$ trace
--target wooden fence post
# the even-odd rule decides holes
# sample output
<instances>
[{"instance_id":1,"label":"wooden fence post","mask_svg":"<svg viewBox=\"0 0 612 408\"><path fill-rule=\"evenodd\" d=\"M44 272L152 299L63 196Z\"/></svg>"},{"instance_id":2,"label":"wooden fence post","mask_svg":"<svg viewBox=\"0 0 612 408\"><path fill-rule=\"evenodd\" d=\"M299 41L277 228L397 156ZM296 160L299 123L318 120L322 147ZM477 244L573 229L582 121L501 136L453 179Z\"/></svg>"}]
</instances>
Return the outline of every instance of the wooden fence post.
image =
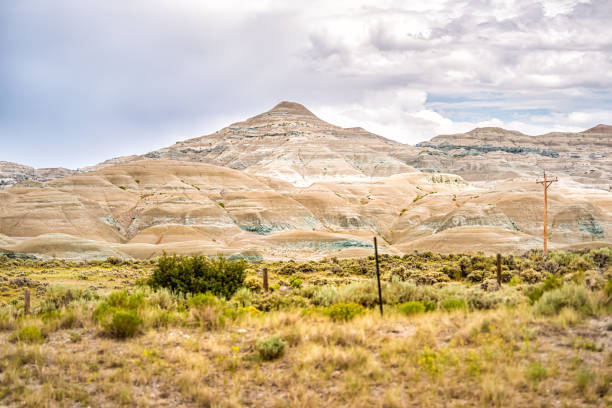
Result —
<instances>
[{"instance_id":1,"label":"wooden fence post","mask_svg":"<svg viewBox=\"0 0 612 408\"><path fill-rule=\"evenodd\" d=\"M26 315L30 314L30 293L28 289L25 289L24 294L24 312Z\"/></svg>"},{"instance_id":2,"label":"wooden fence post","mask_svg":"<svg viewBox=\"0 0 612 408\"><path fill-rule=\"evenodd\" d=\"M381 317L383 314L383 304L381 286L380 278L379 263L377 247L377 239L375 236L373 240L374 241L375 257L376 267L376 271L378 286L379 304Z\"/></svg>"},{"instance_id":3,"label":"wooden fence post","mask_svg":"<svg viewBox=\"0 0 612 408\"><path fill-rule=\"evenodd\" d=\"M264 267L263 270L263 288L265 292L268 292L269 287L268 284L268 271L267 267Z\"/></svg>"},{"instance_id":4,"label":"wooden fence post","mask_svg":"<svg viewBox=\"0 0 612 408\"><path fill-rule=\"evenodd\" d=\"M501 254L498 253L497 256L497 281L499 286L501 287Z\"/></svg>"}]
</instances>

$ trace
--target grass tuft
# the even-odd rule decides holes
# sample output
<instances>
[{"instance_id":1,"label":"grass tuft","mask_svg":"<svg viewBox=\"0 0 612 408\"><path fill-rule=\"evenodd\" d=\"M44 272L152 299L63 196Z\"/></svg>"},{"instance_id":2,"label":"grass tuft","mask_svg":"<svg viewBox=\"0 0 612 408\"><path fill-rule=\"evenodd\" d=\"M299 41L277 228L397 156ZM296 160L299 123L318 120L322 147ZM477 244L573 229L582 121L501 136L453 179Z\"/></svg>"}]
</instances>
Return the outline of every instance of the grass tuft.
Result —
<instances>
[{"instance_id":1,"label":"grass tuft","mask_svg":"<svg viewBox=\"0 0 612 408\"><path fill-rule=\"evenodd\" d=\"M280 358L284 354L285 348L285 342L277 335L276 335L269 338L258 340L256 344L256 348L258 353L262 360L268 361L274 360Z\"/></svg>"}]
</instances>

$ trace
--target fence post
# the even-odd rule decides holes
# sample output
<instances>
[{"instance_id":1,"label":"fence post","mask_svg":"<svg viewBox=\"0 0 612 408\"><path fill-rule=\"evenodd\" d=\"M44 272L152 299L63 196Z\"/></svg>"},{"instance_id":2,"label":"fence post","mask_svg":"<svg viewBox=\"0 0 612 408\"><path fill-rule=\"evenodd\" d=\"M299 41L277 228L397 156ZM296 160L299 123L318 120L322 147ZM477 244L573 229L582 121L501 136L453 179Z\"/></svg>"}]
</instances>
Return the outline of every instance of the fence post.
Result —
<instances>
[{"instance_id":1,"label":"fence post","mask_svg":"<svg viewBox=\"0 0 612 408\"><path fill-rule=\"evenodd\" d=\"M383 314L383 304L381 286L380 278L379 263L377 245L377 239L375 236L373 239L374 243L375 255L376 269L376 273L378 285L378 289L379 301L380 313L382 317Z\"/></svg>"},{"instance_id":2,"label":"fence post","mask_svg":"<svg viewBox=\"0 0 612 408\"><path fill-rule=\"evenodd\" d=\"M263 288L265 292L268 292L268 271L267 267L264 267L263 270Z\"/></svg>"},{"instance_id":3,"label":"fence post","mask_svg":"<svg viewBox=\"0 0 612 408\"><path fill-rule=\"evenodd\" d=\"M497 281L499 286L501 287L501 254L498 253L497 256Z\"/></svg>"},{"instance_id":4,"label":"fence post","mask_svg":"<svg viewBox=\"0 0 612 408\"><path fill-rule=\"evenodd\" d=\"M24 294L24 312L26 315L30 314L30 293L28 289L25 289Z\"/></svg>"}]
</instances>

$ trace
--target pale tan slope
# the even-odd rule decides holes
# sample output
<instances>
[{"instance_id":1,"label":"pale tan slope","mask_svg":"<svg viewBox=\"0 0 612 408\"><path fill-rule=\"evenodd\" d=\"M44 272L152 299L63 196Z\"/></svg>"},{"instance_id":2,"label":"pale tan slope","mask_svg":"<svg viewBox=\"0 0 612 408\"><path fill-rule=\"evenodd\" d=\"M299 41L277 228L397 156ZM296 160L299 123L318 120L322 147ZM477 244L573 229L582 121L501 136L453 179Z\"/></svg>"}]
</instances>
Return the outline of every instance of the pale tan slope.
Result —
<instances>
[{"instance_id":1,"label":"pale tan slope","mask_svg":"<svg viewBox=\"0 0 612 408\"><path fill-rule=\"evenodd\" d=\"M414 251L433 251L443 253L472 253L483 252L488 254L497 253L521 253L529 249L536 248L541 248L541 240L529 235L518 232L509 231L505 229L493 228L457 227L437 234L396 245L395 248L402 253L408 253Z\"/></svg>"},{"instance_id":2,"label":"pale tan slope","mask_svg":"<svg viewBox=\"0 0 612 408\"><path fill-rule=\"evenodd\" d=\"M459 187L460 179L455 176L434 176L418 173L397 175L385 178L372 178L364 182L335 184L326 182L303 188L265 178L277 191L255 177L236 170L200 163L156 160L150 160L109 167L28 188L17 186L0 193L0 227L3 233L15 237L35 237L43 234L60 233L83 238L88 254L96 252L89 247L93 239L102 247L109 242L108 248L131 255L158 254L165 250L186 252L245 251L273 252L274 247L282 247L273 237L285 237L278 232L287 231L308 237L285 247L300 252L313 249L317 251L356 250L369 247L360 242L370 241L373 234L384 235L399 213L400 208L423 191L432 190L431 184L440 190ZM50 246L41 246L39 239L22 240L14 246L16 250L30 249L37 254L44 249L56 255L65 247L65 254L73 255L74 242L57 235L44 235ZM308 231L322 233L320 246Z\"/></svg>"},{"instance_id":3,"label":"pale tan slope","mask_svg":"<svg viewBox=\"0 0 612 408\"><path fill-rule=\"evenodd\" d=\"M517 236L525 243L525 248L541 239L543 228L543 198L542 187L534 182L508 182L495 185L491 190L477 189L457 193L451 197L441 194L432 194L412 204L404 213L392 228L391 239L398 248L405 248L418 241L425 245L432 243L434 239L444 239L447 243L453 239L464 239L459 237L471 229L481 232L486 229L507 231L501 237ZM552 247L559 247L579 242L610 240L612 233L612 194L596 189L578 189L561 185L549 190L549 239ZM497 243L492 239L491 246L504 248L501 242ZM453 245L470 247L468 242L458 242ZM524 236L530 236L536 240L524 240ZM482 239L488 239L486 233Z\"/></svg>"},{"instance_id":4,"label":"pale tan slope","mask_svg":"<svg viewBox=\"0 0 612 408\"><path fill-rule=\"evenodd\" d=\"M7 248L13 251L23 253L33 254L45 257L72 259L104 259L111 257L125 258L129 255L120 250L113 249L113 245L107 242L90 240L80 237L57 233L41 234L37 237L29 238Z\"/></svg>"},{"instance_id":5,"label":"pale tan slope","mask_svg":"<svg viewBox=\"0 0 612 408\"><path fill-rule=\"evenodd\" d=\"M390 235L392 227L404 209L409 207L414 200L427 195L432 192L444 193L451 191L462 191L470 188L461 178L453 175L430 175L422 173L405 173L383 178L373 179L362 182L323 182L314 184L307 188L294 190L293 197L316 215L327 228L332 231L351 231L368 230L385 237Z\"/></svg>"},{"instance_id":6,"label":"pale tan slope","mask_svg":"<svg viewBox=\"0 0 612 408\"><path fill-rule=\"evenodd\" d=\"M78 195L67 193L51 188L18 188L0 191L0 232L12 237L33 237L41 234L52 233L62 233L92 239L113 242L121 242L121 236L117 231L105 222L104 218L106 214L105 205Z\"/></svg>"},{"instance_id":7,"label":"pale tan slope","mask_svg":"<svg viewBox=\"0 0 612 408\"><path fill-rule=\"evenodd\" d=\"M0 234L0 247L15 245L17 242L16 240L7 236L3 234Z\"/></svg>"},{"instance_id":8,"label":"pale tan slope","mask_svg":"<svg viewBox=\"0 0 612 408\"><path fill-rule=\"evenodd\" d=\"M214 229L239 227L255 229L262 228L267 231L302 228L306 230L316 228L318 224L309 211L291 198L280 195L257 179L242 172L208 164L155 160L109 167L51 182L41 189L11 189L1 192L0 207L6 209L0 217L0 228L5 234L13 236L31 236L57 228L68 234L117 242L129 240L141 231L153 226L166 224L195 225L210 227Z\"/></svg>"},{"instance_id":9,"label":"pale tan slope","mask_svg":"<svg viewBox=\"0 0 612 408\"><path fill-rule=\"evenodd\" d=\"M75 257L81 247L85 256L115 253L138 257L156 256L164 252L191 253L246 253L275 258L297 258L320 257L326 254L368 254L372 237L378 236L384 250L393 253L422 248L438 249L442 243L450 248L471 252L489 242L491 250L521 251L541 242L542 188L533 181L517 181L493 184L489 189L469 185L458 176L447 174L406 173L353 181L315 183L307 187L296 187L289 183L269 178L259 178L240 171L202 163L156 160L149 160L108 167L31 187L19 185L0 192L0 232L12 238L3 238L6 249L50 255ZM598 189L579 189L559 182L550 192L551 247L610 240L612 233L612 194Z\"/></svg>"},{"instance_id":10,"label":"pale tan slope","mask_svg":"<svg viewBox=\"0 0 612 408\"><path fill-rule=\"evenodd\" d=\"M378 235L384 252L398 253L422 250L473 252L478 250L519 252L541 244L541 200L537 199L539 191L533 183L500 185L497 191L487 191L464 184L455 176L430 175L419 173L398 175L365 183L318 183L308 188L291 188L257 200L244 190L231 197L227 188L222 202L214 185L199 185L200 191L184 191L183 185L198 180L185 178L177 185L172 182L173 177L186 175L173 167L164 167L162 194L150 186L141 186L154 196L169 196L158 201L150 200L145 212L132 211L123 230L136 232L130 240L87 240L91 226L74 232L79 238L53 234L22 240L11 238L17 245L5 245L6 249L29 252L43 255L78 258L79 247L84 251L81 257L94 257L109 253L146 258L164 253L248 254L277 259L305 259L327 256L359 256L371 253L371 238ZM612 198L609 193L591 189L579 190L565 188L557 193L551 193L551 247L556 247L609 240ZM247 202L249 213L257 214L262 223L249 225L257 228L247 231L240 228L245 226L241 216ZM302 210L320 224L314 229L312 222L301 225L286 223ZM275 229L264 206L277 209L273 216L286 221L285 228ZM122 194L137 194L114 186L120 193L119 203L126 201ZM203 191L212 191L219 196L206 196ZM139 229L145 219L153 224ZM56 205L47 202L50 214ZM284 203L293 203L294 207L287 207ZM224 203L226 208L219 207L218 202ZM108 208L116 201L111 199ZM50 218L46 225L53 225ZM242 189L240 182L235 188Z\"/></svg>"}]
</instances>

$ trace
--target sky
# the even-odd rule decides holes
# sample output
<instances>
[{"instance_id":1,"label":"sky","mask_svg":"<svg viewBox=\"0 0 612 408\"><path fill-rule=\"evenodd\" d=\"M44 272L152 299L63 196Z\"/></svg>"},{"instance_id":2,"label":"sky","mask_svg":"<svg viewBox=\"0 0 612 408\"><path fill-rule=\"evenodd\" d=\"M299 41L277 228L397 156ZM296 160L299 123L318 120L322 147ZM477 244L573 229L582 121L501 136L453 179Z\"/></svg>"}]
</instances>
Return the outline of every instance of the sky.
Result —
<instances>
[{"instance_id":1,"label":"sky","mask_svg":"<svg viewBox=\"0 0 612 408\"><path fill-rule=\"evenodd\" d=\"M84 167L121 155L140 154L214 131L267 110L284 100L302 103L323 120L345 127L360 127L400 142L414 144L440 134L464 132L479 126L498 126L534 135L555 131L581 131L601 123L612 124L612 0L523 0L413 1L375 0L299 1L113 0L24 0L0 2L0 159L40 167Z\"/></svg>"}]
</instances>

